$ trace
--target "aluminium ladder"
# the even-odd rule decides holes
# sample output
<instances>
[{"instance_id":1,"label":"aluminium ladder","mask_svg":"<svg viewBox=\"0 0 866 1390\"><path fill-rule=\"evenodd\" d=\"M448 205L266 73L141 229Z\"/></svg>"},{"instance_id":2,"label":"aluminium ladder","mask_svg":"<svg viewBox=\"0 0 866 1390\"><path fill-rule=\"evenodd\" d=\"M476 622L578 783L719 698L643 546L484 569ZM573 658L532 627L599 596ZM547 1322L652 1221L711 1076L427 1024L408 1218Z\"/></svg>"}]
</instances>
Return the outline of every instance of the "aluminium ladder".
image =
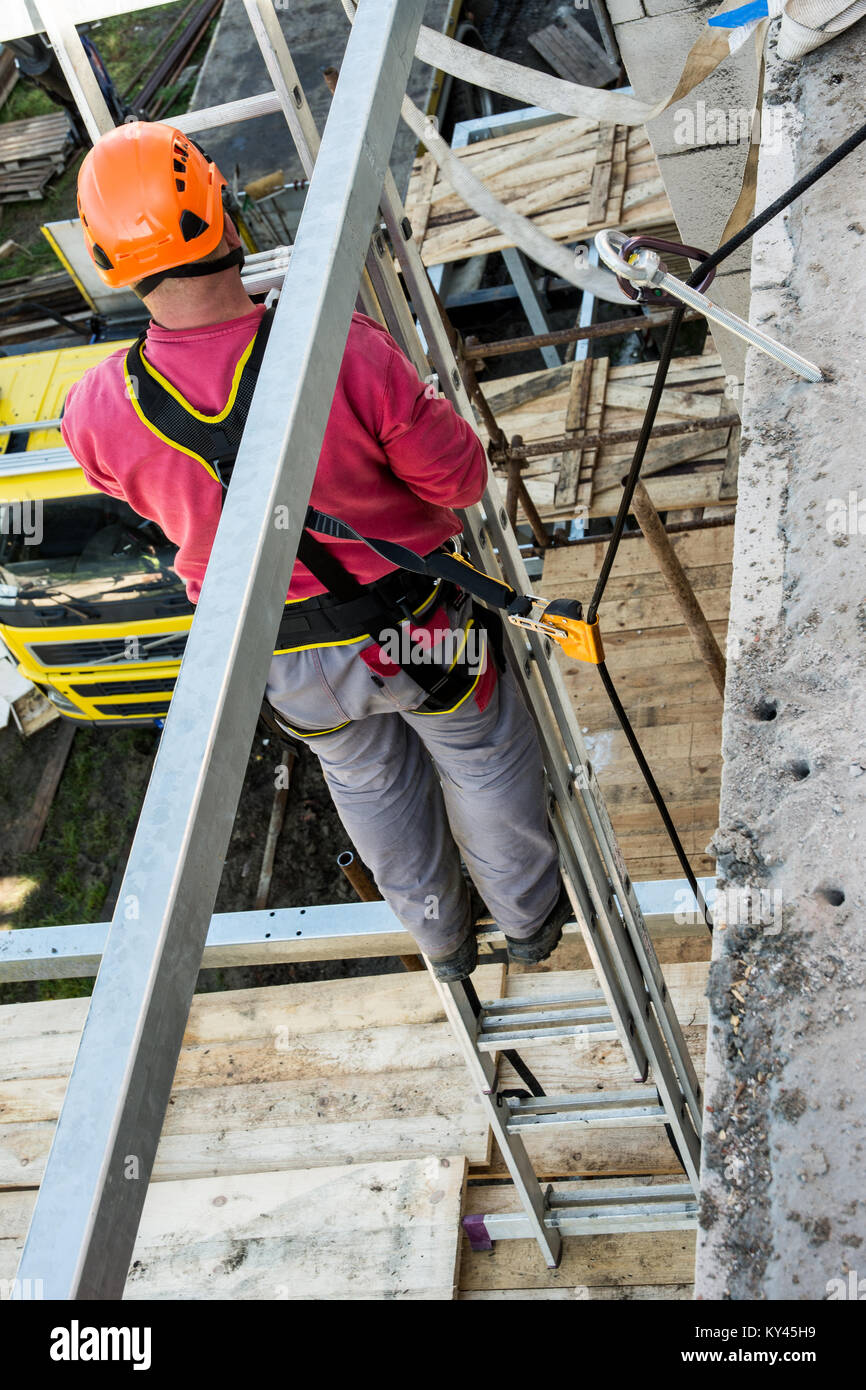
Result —
<instances>
[{"instance_id":1,"label":"aluminium ladder","mask_svg":"<svg viewBox=\"0 0 866 1390\"><path fill-rule=\"evenodd\" d=\"M207 794L229 781L234 796L239 789L254 718L255 693L244 680L237 648L249 630L261 671L279 598L279 578L266 590L259 551L247 548L248 575L231 568L251 525L266 537L266 507L286 477L304 503L294 521L295 546L314 470L309 443L319 425L319 447L330 403L310 363L318 350L334 365L332 304L345 313L350 265L360 306L384 322L424 378L433 366L446 397L474 428L476 422L442 315L387 164L397 107L394 81L404 88L423 10L422 0L366 0L353 26L332 111L339 109L345 138L355 112L361 131L357 148L342 152L335 134L317 166L320 139L271 0L242 0L274 90L173 119L179 129L194 133L269 112L283 112L311 186L293 257L317 268L316 301L297 280L299 333L310 335L288 369L287 424L277 429L278 406L258 407L292 347L278 309L235 471L251 487L230 489L214 548L228 574L207 577L119 899L138 888L146 910L140 932L115 917L19 1270L19 1278L52 1270L48 1297L117 1297L123 1288L219 877L198 852L216 826L215 844L226 844L235 802L228 796L229 820L209 805ZM536 722L543 750L552 827L559 846L563 877L600 989L543 1003L513 997L478 1008L472 988L435 983L521 1201L523 1212L466 1218L467 1233L480 1249L499 1238L533 1236L550 1266L559 1263L562 1234L678 1228L695 1225L703 1096L560 673L545 637L505 624L511 664ZM684 1168L686 1182L614 1188L579 1183L543 1190L520 1137L531 1126L664 1124ZM530 1099L501 1091L495 1054L553 1036L573 1038L589 1030L618 1038L640 1084L633 1091ZM38 15L52 42L92 139L113 126L73 23L88 18L88 0L12 0L12 10ZM471 557L480 568L525 593L530 583L493 474L481 503L463 515ZM121 1155L140 1155L143 1183L119 1183L115 1173ZM257 287L282 284L284 261L271 253ZM99 1L99 14L133 12L140 4ZM303 420L291 387L308 390ZM102 1070L101 1099L93 1100L92 1072ZM247 498L257 480L266 491L264 502ZM213 670L226 670L215 692ZM220 538L237 522L222 552ZM284 531L282 549L296 553ZM242 577L243 596L230 590Z\"/></svg>"}]
</instances>

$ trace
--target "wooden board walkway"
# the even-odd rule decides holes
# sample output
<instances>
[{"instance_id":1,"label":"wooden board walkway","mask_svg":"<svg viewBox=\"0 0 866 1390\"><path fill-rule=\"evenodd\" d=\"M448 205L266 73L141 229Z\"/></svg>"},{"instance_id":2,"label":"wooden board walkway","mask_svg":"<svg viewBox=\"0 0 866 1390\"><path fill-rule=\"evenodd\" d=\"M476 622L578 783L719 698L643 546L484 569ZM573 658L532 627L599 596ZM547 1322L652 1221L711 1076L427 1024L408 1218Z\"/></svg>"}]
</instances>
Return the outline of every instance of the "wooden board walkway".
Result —
<instances>
[{"instance_id":1,"label":"wooden board walkway","mask_svg":"<svg viewBox=\"0 0 866 1390\"><path fill-rule=\"evenodd\" d=\"M717 826L720 787L722 702L642 536L622 541L599 614L608 668L670 810L695 873L712 876L716 862L705 850ZM585 664L562 660L561 667L632 879L681 878L679 863L595 670ZM712 529L676 534L670 538L723 651L729 614L733 524ZM601 565L606 543L601 541L547 551L541 590L546 597L588 599Z\"/></svg>"},{"instance_id":2,"label":"wooden board walkway","mask_svg":"<svg viewBox=\"0 0 866 1390\"><path fill-rule=\"evenodd\" d=\"M463 1156L428 1157L424 1159L159 1183L149 1188L124 1296L128 1300L249 1299L323 1301L401 1299L452 1300L456 1292L466 1165ZM18 1243L35 1201L34 1191L0 1195L0 1263L5 1269L4 1249Z\"/></svg>"},{"instance_id":3,"label":"wooden board walkway","mask_svg":"<svg viewBox=\"0 0 866 1390\"><path fill-rule=\"evenodd\" d=\"M570 118L476 142L454 152L500 201L532 221L549 236L562 243L589 237L605 226L632 230L671 226L673 216L645 130L607 125L582 118ZM440 174L432 156L425 154L415 161L405 206L425 264L430 266L504 249L513 244L509 238L465 205Z\"/></svg>"},{"instance_id":4,"label":"wooden board walkway","mask_svg":"<svg viewBox=\"0 0 866 1390\"><path fill-rule=\"evenodd\" d=\"M194 1000L126 1296L130 1297L451 1298L456 1284L464 1171L469 1161L468 1210L514 1200L469 1081L427 975L410 973L199 995ZM0 1189L0 1278L12 1278L88 1006L86 998L0 1008ZM486 1262L464 1252L459 1287L467 1293L598 1287L602 1298L615 1288L681 1287L690 1280L691 1238L675 1237L574 1240L562 1274L552 1280L529 1242L506 1242ZM676 1179L681 1169L658 1126L530 1136L528 1145L540 1174L565 1179L655 1174L659 1181ZM621 1048L614 1039L537 1045L529 1060L549 1090L616 1089L633 1085ZM708 966L705 961L668 964L665 975L698 1062L704 1052L706 1018L703 996ZM500 965L483 965L473 977L482 998L531 993L540 1000L560 994L567 978L553 969L505 975ZM568 987L594 987L589 971L567 975ZM340 1251L340 1269L329 1263L328 1250Z\"/></svg>"},{"instance_id":5,"label":"wooden board walkway","mask_svg":"<svg viewBox=\"0 0 866 1390\"><path fill-rule=\"evenodd\" d=\"M734 414L719 357L713 352L673 360L656 425L683 429L650 442L641 475L658 509L673 510L730 504L735 500L738 428L724 423L712 428L712 420ZM571 433L587 435L637 430L641 425L656 368L654 361L613 367L606 356L484 383L482 389L506 437L521 436L526 444ZM532 500L546 522L615 515L634 448L633 440L532 458L521 472ZM693 421L708 425L697 432L689 432Z\"/></svg>"}]
</instances>

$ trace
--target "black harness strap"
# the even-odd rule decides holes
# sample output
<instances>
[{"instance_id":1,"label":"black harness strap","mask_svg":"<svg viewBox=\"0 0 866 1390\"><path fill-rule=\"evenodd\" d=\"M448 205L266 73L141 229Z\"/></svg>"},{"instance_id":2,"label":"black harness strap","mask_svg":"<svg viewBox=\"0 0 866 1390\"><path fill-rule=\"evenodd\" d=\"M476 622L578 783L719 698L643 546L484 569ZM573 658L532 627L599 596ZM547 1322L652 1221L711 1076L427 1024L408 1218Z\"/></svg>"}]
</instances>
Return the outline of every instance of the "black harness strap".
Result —
<instances>
[{"instance_id":1,"label":"black harness strap","mask_svg":"<svg viewBox=\"0 0 866 1390\"><path fill-rule=\"evenodd\" d=\"M392 541L366 537L347 523L308 506L305 521L305 528L339 539L352 539L362 542L392 564L416 574L443 579L465 590L489 605L519 615L530 612L532 607L531 599L516 593L510 586L491 577L478 570L459 555L438 551L424 558L410 549Z\"/></svg>"},{"instance_id":2,"label":"black harness strap","mask_svg":"<svg viewBox=\"0 0 866 1390\"><path fill-rule=\"evenodd\" d=\"M228 485L248 414L275 311L270 308L262 318L249 356L243 368L231 409L218 421L200 420L177 400L151 372L143 355L144 333L129 349L126 356L126 371L134 386L138 407L147 420L160 435L192 452L205 463L212 465L225 489Z\"/></svg>"},{"instance_id":3,"label":"black harness strap","mask_svg":"<svg viewBox=\"0 0 866 1390\"><path fill-rule=\"evenodd\" d=\"M373 637L413 617L428 596L416 577L440 582L438 602L454 600L457 588L493 607L527 612L531 602L517 595L513 589L486 576L457 555L439 551L425 557L395 542L366 538L349 524L309 507L298 547L297 557L326 590L325 600L338 600L321 610L312 599L313 611L305 611L305 604L287 604L277 640L279 649L294 650L305 637L314 643L346 634ZM128 350L125 370L134 383L137 404L146 421L163 438L186 449L212 468L221 484L224 503L274 315L273 308L264 314L239 379L233 403L222 420L200 419L176 398L148 366L143 354L144 335ZM413 661L407 671L428 696L425 706L431 712L452 708L466 692L471 673L461 657L448 670L435 662ZM382 580L363 586L311 531L340 540L353 540L365 544L397 569ZM495 614L476 610L476 621L490 633L499 665L501 660Z\"/></svg>"}]
</instances>

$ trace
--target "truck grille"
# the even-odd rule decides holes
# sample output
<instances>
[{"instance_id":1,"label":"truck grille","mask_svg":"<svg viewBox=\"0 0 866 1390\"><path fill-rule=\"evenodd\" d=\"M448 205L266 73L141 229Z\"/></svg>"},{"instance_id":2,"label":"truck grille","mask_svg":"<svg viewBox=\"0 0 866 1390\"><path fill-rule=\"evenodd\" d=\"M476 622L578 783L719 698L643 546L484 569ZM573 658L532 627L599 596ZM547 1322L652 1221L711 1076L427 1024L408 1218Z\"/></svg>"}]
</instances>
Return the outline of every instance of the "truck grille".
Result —
<instances>
[{"instance_id":1,"label":"truck grille","mask_svg":"<svg viewBox=\"0 0 866 1390\"><path fill-rule=\"evenodd\" d=\"M91 698L103 696L143 694L154 694L162 692L172 692L175 684L175 678L166 679L111 681L75 684L68 687L70 691L83 696Z\"/></svg>"},{"instance_id":2,"label":"truck grille","mask_svg":"<svg viewBox=\"0 0 866 1390\"><path fill-rule=\"evenodd\" d=\"M29 649L35 659L45 667L73 667L126 661L149 662L178 660L183 654L189 633L185 632L170 634L160 634L139 637L139 656L131 658L127 641L123 638L103 639L90 639L71 642L50 642L30 644Z\"/></svg>"},{"instance_id":3,"label":"truck grille","mask_svg":"<svg viewBox=\"0 0 866 1390\"><path fill-rule=\"evenodd\" d=\"M147 718L162 717L166 715L169 707L169 702L167 698L164 702L160 703L121 701L95 705L94 707L99 713L114 717L128 717Z\"/></svg>"}]
</instances>

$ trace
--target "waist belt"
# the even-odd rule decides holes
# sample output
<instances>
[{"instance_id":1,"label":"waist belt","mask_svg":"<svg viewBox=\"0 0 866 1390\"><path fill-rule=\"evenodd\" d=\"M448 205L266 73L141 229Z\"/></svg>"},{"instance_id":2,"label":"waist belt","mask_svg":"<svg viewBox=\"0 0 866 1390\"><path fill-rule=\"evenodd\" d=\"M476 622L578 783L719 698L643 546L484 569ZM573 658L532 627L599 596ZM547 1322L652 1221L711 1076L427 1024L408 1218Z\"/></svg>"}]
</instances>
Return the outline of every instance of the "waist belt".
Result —
<instances>
[{"instance_id":1,"label":"waist belt","mask_svg":"<svg viewBox=\"0 0 866 1390\"><path fill-rule=\"evenodd\" d=\"M275 655L320 646L348 644L366 636L376 637L383 627L391 627L408 619L417 619L437 601L446 601L453 592L453 586L398 570L368 585L360 586L358 592L345 599L329 592L304 600L287 602L278 632Z\"/></svg>"}]
</instances>

